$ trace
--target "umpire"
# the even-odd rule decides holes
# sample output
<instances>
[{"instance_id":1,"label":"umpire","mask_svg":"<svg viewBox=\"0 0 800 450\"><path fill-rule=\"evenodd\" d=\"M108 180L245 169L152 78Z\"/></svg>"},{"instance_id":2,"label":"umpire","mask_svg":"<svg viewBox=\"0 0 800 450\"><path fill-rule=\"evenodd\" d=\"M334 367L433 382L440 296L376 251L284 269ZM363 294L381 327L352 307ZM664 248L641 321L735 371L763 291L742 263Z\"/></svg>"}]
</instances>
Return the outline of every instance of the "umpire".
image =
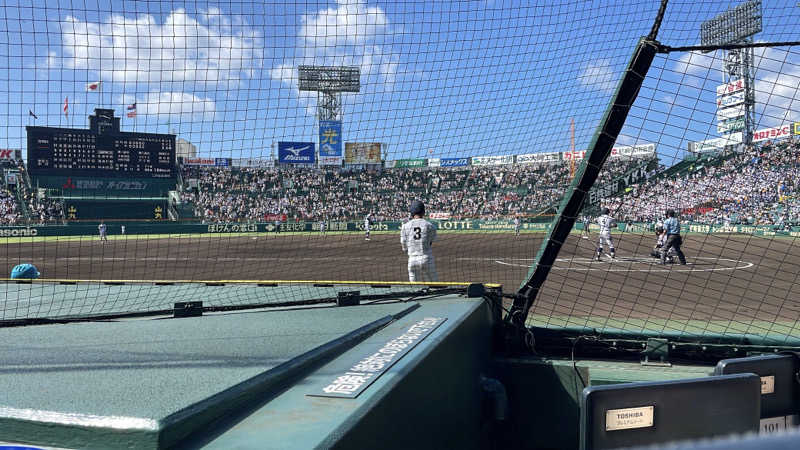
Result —
<instances>
[{"instance_id":1,"label":"umpire","mask_svg":"<svg viewBox=\"0 0 800 450\"><path fill-rule=\"evenodd\" d=\"M670 248L674 248L675 252L679 259L681 265L686 265L686 261L685 256L681 249L682 241L680 234L680 225L678 220L675 216L675 210L669 209L666 213L668 218L665 220L663 225L667 235L666 241L661 250L661 265L666 264L666 257L669 252Z\"/></svg>"}]
</instances>

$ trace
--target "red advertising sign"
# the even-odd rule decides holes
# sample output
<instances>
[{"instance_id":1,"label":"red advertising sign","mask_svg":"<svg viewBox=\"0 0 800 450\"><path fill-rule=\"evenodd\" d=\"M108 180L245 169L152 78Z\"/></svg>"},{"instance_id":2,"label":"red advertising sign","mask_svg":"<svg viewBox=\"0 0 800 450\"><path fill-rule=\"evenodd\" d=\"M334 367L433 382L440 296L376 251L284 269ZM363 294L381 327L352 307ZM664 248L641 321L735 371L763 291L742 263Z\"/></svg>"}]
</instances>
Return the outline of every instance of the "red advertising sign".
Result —
<instances>
[{"instance_id":1,"label":"red advertising sign","mask_svg":"<svg viewBox=\"0 0 800 450\"><path fill-rule=\"evenodd\" d=\"M184 158L183 163L185 165L209 165L213 166L216 162L214 158Z\"/></svg>"},{"instance_id":2,"label":"red advertising sign","mask_svg":"<svg viewBox=\"0 0 800 450\"><path fill-rule=\"evenodd\" d=\"M772 139L778 139L782 138L787 137L791 134L791 125L787 124L779 127L768 128L755 131L753 134L753 142L757 142Z\"/></svg>"},{"instance_id":3,"label":"red advertising sign","mask_svg":"<svg viewBox=\"0 0 800 450\"><path fill-rule=\"evenodd\" d=\"M265 214L264 219L268 222L281 221L279 222L285 223L287 220L287 215L285 214Z\"/></svg>"},{"instance_id":4,"label":"red advertising sign","mask_svg":"<svg viewBox=\"0 0 800 450\"><path fill-rule=\"evenodd\" d=\"M582 160L585 156L586 151L584 150L580 150L582 151L570 151L564 152L562 156L564 160Z\"/></svg>"},{"instance_id":5,"label":"red advertising sign","mask_svg":"<svg viewBox=\"0 0 800 450\"><path fill-rule=\"evenodd\" d=\"M19 159L20 151L13 149L0 149L0 161L15 161Z\"/></svg>"},{"instance_id":6,"label":"red advertising sign","mask_svg":"<svg viewBox=\"0 0 800 450\"><path fill-rule=\"evenodd\" d=\"M744 79L733 81L729 83L717 86L716 89L717 96L720 96L734 93L739 91L744 90Z\"/></svg>"}]
</instances>

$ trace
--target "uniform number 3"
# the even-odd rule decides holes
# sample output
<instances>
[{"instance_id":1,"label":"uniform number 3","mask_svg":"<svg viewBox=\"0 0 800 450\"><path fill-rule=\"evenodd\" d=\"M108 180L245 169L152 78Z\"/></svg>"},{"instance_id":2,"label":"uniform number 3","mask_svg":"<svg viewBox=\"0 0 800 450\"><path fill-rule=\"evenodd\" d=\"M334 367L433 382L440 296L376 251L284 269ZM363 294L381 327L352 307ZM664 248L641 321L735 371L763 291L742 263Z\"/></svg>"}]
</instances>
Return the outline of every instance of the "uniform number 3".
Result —
<instances>
[{"instance_id":1,"label":"uniform number 3","mask_svg":"<svg viewBox=\"0 0 800 450\"><path fill-rule=\"evenodd\" d=\"M414 234L413 239L417 240L421 239L421 227L415 227L413 228Z\"/></svg>"}]
</instances>

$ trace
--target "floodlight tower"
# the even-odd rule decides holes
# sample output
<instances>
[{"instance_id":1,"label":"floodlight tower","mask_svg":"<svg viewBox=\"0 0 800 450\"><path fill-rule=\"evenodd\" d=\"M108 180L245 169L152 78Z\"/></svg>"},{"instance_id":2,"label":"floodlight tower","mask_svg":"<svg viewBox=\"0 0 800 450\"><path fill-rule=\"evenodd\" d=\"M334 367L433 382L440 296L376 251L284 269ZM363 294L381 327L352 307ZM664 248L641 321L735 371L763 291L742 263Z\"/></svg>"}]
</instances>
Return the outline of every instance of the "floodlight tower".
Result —
<instances>
[{"instance_id":1,"label":"floodlight tower","mask_svg":"<svg viewBox=\"0 0 800 450\"><path fill-rule=\"evenodd\" d=\"M360 67L305 66L298 66L299 91L313 91L318 92L318 114L319 120L329 120L342 121L342 111L341 92L349 92L356 93L360 91Z\"/></svg>"},{"instance_id":2,"label":"floodlight tower","mask_svg":"<svg viewBox=\"0 0 800 450\"><path fill-rule=\"evenodd\" d=\"M754 35L762 30L762 7L761 0L748 1L728 10L701 24L701 46L716 46L752 43ZM743 104L743 141L746 145L751 143L755 125L754 57L752 48L734 48L727 51L724 57L723 83L727 85L741 80L743 84L743 95L740 103L738 96L733 97L737 92L726 89L717 92L718 98L718 105L734 107ZM729 124L720 123L718 129L726 133L738 130L729 128ZM726 120L739 120L737 115L725 114Z\"/></svg>"}]
</instances>

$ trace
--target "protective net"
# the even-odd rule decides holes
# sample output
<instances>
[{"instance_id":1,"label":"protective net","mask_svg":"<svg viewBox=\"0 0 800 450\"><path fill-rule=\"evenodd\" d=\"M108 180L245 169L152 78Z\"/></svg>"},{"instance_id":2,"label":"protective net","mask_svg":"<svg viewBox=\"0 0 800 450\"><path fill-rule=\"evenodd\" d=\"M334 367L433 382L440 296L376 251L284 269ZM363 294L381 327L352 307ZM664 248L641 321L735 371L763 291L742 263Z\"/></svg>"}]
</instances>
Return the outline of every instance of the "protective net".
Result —
<instances>
[{"instance_id":1,"label":"protective net","mask_svg":"<svg viewBox=\"0 0 800 450\"><path fill-rule=\"evenodd\" d=\"M0 287L0 319L8 320L163 310L177 301L202 300L207 307L329 299L359 281L362 294L377 295L421 287L384 287L392 282L499 282L511 294L532 278L543 241L564 217L561 203L570 198L641 37L650 34L659 16L659 2L629 1L589 6L584 2L428 1L234 2L152 1L86 2L5 2L0 7L0 160L3 165L0 240L8 273L18 264L33 264L42 276L32 283L10 280ZM798 336L796 234L800 229L797 177L798 151L799 9L793 1L758 7L759 31L734 26L735 40L713 28L700 40L705 21L722 29L731 21L712 20L739 4L725 1L672 1L665 10L656 38L660 45L622 128L583 203L568 218L576 221L525 316L527 326L625 331L651 335L754 335L785 340ZM687 264L654 248L668 209L675 210ZM597 257L604 208L609 208L610 239ZM409 220L414 199L423 202L425 222ZM730 43L749 47L712 50Z\"/></svg>"}]
</instances>

